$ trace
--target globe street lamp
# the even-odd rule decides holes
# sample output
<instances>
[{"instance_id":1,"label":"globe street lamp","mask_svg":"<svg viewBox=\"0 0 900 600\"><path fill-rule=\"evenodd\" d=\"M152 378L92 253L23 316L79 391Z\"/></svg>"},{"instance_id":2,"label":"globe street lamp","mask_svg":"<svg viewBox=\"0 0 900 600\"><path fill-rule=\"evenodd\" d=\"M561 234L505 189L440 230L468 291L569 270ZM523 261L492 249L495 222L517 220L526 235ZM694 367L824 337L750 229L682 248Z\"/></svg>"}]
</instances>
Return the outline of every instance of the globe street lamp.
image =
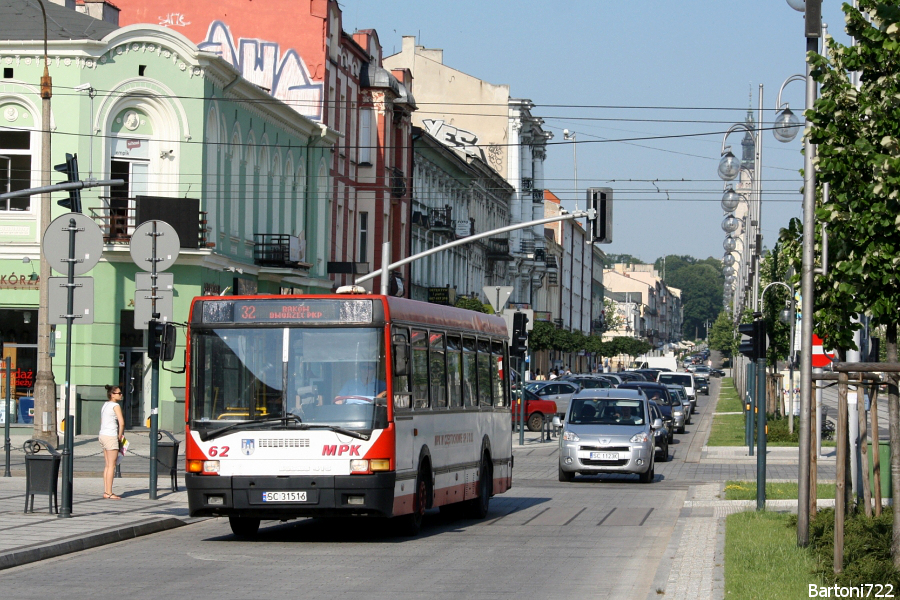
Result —
<instances>
[{"instance_id":1,"label":"globe street lamp","mask_svg":"<svg viewBox=\"0 0 900 600\"><path fill-rule=\"evenodd\" d=\"M734 189L732 185L729 185L724 191L721 203L722 208L726 213L734 211L742 200L741 196Z\"/></svg>"},{"instance_id":2,"label":"globe street lamp","mask_svg":"<svg viewBox=\"0 0 900 600\"><path fill-rule=\"evenodd\" d=\"M785 143L792 141L796 136L800 128L799 120L796 116L790 109L788 103L782 104L781 99L783 91L787 84L793 81L801 81L805 80L805 76L799 74L795 74L790 77L782 84L777 97L776 104L776 115L773 130L773 134L778 141Z\"/></svg>"}]
</instances>

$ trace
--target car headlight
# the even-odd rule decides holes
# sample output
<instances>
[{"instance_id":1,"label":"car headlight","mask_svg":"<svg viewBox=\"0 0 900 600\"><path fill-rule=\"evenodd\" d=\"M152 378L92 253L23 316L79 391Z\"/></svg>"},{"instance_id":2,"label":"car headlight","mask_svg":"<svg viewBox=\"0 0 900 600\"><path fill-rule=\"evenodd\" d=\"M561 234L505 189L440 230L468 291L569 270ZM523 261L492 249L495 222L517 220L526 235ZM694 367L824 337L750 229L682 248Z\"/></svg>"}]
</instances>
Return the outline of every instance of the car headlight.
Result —
<instances>
[{"instance_id":1,"label":"car headlight","mask_svg":"<svg viewBox=\"0 0 900 600\"><path fill-rule=\"evenodd\" d=\"M639 432L632 437L630 441L632 443L645 443L649 441L649 435L645 432Z\"/></svg>"},{"instance_id":2,"label":"car headlight","mask_svg":"<svg viewBox=\"0 0 900 600\"><path fill-rule=\"evenodd\" d=\"M683 416L683 414L684 414L682 410L675 410L677 411L673 411L673 412L676 417L679 416Z\"/></svg>"},{"instance_id":3,"label":"car headlight","mask_svg":"<svg viewBox=\"0 0 900 600\"><path fill-rule=\"evenodd\" d=\"M580 438L573 432L569 431L565 431L563 435L563 440L565 441L572 442L576 442L580 441Z\"/></svg>"}]
</instances>

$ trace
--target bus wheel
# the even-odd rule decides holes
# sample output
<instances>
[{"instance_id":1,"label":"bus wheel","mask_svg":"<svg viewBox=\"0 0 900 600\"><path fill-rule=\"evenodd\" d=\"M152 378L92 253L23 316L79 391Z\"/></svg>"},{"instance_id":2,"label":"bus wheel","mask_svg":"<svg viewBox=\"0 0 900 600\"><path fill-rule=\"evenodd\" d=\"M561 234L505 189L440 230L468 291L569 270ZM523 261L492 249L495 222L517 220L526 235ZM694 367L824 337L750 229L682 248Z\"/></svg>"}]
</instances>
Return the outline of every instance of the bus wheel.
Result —
<instances>
[{"instance_id":1,"label":"bus wheel","mask_svg":"<svg viewBox=\"0 0 900 600\"><path fill-rule=\"evenodd\" d=\"M260 519L254 518L234 516L229 516L229 524L234 535L238 537L254 537L258 532L260 524Z\"/></svg>"},{"instance_id":2,"label":"bus wheel","mask_svg":"<svg viewBox=\"0 0 900 600\"><path fill-rule=\"evenodd\" d=\"M427 504L427 474L423 468L420 468L416 480L412 514L401 516L402 522L401 530L404 535L411 536L416 536L420 532Z\"/></svg>"},{"instance_id":3,"label":"bus wheel","mask_svg":"<svg viewBox=\"0 0 900 600\"><path fill-rule=\"evenodd\" d=\"M534 413L528 418L527 422L527 426L530 431L534 432L538 432L542 430L544 419L542 414L538 412L539 413Z\"/></svg>"},{"instance_id":4,"label":"bus wheel","mask_svg":"<svg viewBox=\"0 0 900 600\"><path fill-rule=\"evenodd\" d=\"M493 485L492 464L490 460L489 455L485 453L482 460L482 464L480 469L479 488L479 496L469 501L469 513L472 518L481 519L485 518L488 513L491 494L493 490Z\"/></svg>"}]
</instances>

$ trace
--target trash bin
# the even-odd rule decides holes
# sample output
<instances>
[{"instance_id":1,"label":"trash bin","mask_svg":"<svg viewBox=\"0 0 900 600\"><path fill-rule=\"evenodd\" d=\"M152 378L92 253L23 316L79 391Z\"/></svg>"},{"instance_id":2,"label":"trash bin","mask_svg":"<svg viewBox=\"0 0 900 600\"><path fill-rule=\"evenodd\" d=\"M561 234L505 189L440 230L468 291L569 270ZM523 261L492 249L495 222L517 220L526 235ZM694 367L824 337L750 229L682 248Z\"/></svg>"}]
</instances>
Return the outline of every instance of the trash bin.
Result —
<instances>
[{"instance_id":1,"label":"trash bin","mask_svg":"<svg viewBox=\"0 0 900 600\"><path fill-rule=\"evenodd\" d=\"M892 480L890 460L891 455L890 448L890 441L886 440L879 440L879 454L881 485L881 495L882 499L892 497ZM874 493L874 453L871 442L869 443L868 454L868 467L870 482Z\"/></svg>"},{"instance_id":2,"label":"trash bin","mask_svg":"<svg viewBox=\"0 0 900 600\"><path fill-rule=\"evenodd\" d=\"M18 422L23 423L32 424L34 417L34 397L22 397L18 399Z\"/></svg>"},{"instance_id":3,"label":"trash bin","mask_svg":"<svg viewBox=\"0 0 900 600\"><path fill-rule=\"evenodd\" d=\"M61 454L50 444L40 440L29 439L24 443L26 478L26 492L25 513L34 512L34 495L48 495L49 511L58 515L58 498L57 494Z\"/></svg>"},{"instance_id":4,"label":"trash bin","mask_svg":"<svg viewBox=\"0 0 900 600\"><path fill-rule=\"evenodd\" d=\"M170 433L161 429L158 433L157 454L157 460L158 466L157 477L160 471L168 470L171 478L171 488L173 492L178 491L177 484L177 465L180 442ZM162 439L162 435L166 435L169 439L164 441Z\"/></svg>"}]
</instances>

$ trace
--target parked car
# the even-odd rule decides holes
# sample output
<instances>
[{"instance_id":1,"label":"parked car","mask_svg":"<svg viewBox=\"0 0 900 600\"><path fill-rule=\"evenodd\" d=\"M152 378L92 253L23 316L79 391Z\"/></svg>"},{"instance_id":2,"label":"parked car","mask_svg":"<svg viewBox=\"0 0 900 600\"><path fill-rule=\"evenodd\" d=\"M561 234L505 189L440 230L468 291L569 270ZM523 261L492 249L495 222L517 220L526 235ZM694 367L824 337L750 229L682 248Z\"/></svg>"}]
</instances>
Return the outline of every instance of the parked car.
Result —
<instances>
[{"instance_id":1,"label":"parked car","mask_svg":"<svg viewBox=\"0 0 900 600\"><path fill-rule=\"evenodd\" d=\"M523 390L514 390L513 393L514 400L512 409L512 416L513 424L518 424L520 412L519 406L520 398L520 394L523 394L525 399L525 419L526 425L529 431L536 432L541 431L545 422L553 418L557 413L557 404L551 400L542 399L527 389Z\"/></svg>"},{"instance_id":2,"label":"parked car","mask_svg":"<svg viewBox=\"0 0 900 600\"><path fill-rule=\"evenodd\" d=\"M540 399L552 401L556 403L558 415L564 415L569 405L570 399L580 390L580 386L576 383L569 381L554 380L550 381L536 381L527 383L525 388L535 393Z\"/></svg>"},{"instance_id":3,"label":"parked car","mask_svg":"<svg viewBox=\"0 0 900 600\"><path fill-rule=\"evenodd\" d=\"M669 388L670 392L675 395L684 407L685 419L685 423L686 425L691 423L691 415L693 411L694 402L688 400L686 392L683 386L675 384L666 384L666 387Z\"/></svg>"},{"instance_id":4,"label":"parked car","mask_svg":"<svg viewBox=\"0 0 900 600\"><path fill-rule=\"evenodd\" d=\"M652 415L647 397L638 389L610 389L584 389L571 400L561 432L558 469L560 481L571 482L577 474L628 473L638 474L642 483L652 483L655 473L655 431L664 427L661 420L651 419Z\"/></svg>"},{"instance_id":5,"label":"parked car","mask_svg":"<svg viewBox=\"0 0 900 600\"><path fill-rule=\"evenodd\" d=\"M643 369L637 369L633 371L644 376L647 381L655 382L659 373L663 370L662 369L651 368L647 368Z\"/></svg>"},{"instance_id":6,"label":"parked car","mask_svg":"<svg viewBox=\"0 0 900 600\"><path fill-rule=\"evenodd\" d=\"M725 371L720 369L710 369L710 376L720 378L725 376Z\"/></svg>"},{"instance_id":7,"label":"parked car","mask_svg":"<svg viewBox=\"0 0 900 600\"><path fill-rule=\"evenodd\" d=\"M632 371L624 371L616 373L626 381L645 381L647 380L642 374Z\"/></svg>"},{"instance_id":8,"label":"parked car","mask_svg":"<svg viewBox=\"0 0 900 600\"><path fill-rule=\"evenodd\" d=\"M656 458L662 462L667 462L669 459L669 453L668 430L664 427L654 431L655 446L656 452ZM663 420L661 412L658 405L651 400L649 403L651 411L651 419L655 420L658 419Z\"/></svg>"},{"instance_id":9,"label":"parked car","mask_svg":"<svg viewBox=\"0 0 900 600\"><path fill-rule=\"evenodd\" d=\"M609 388L613 387L609 379L593 375L567 375L559 379L562 381L571 382L579 385L583 389Z\"/></svg>"},{"instance_id":10,"label":"parked car","mask_svg":"<svg viewBox=\"0 0 900 600\"><path fill-rule=\"evenodd\" d=\"M657 403L663 416L663 420L668 430L668 442L674 442L674 432L684 433L684 417L683 410L680 414L680 420L675 417L679 417L675 412L673 399L665 385L653 382L640 382L634 381L622 384L618 389L639 389L645 393L649 399Z\"/></svg>"},{"instance_id":11,"label":"parked car","mask_svg":"<svg viewBox=\"0 0 900 600\"><path fill-rule=\"evenodd\" d=\"M687 394L688 398L692 403L692 411L696 413L696 398L697 394L694 379L692 373L682 372L674 373L660 373L657 382L663 384L678 384L683 386Z\"/></svg>"},{"instance_id":12,"label":"parked car","mask_svg":"<svg viewBox=\"0 0 900 600\"><path fill-rule=\"evenodd\" d=\"M604 373L602 374L597 374L597 378L598 377L606 379L612 383L613 387L616 387L625 382L625 379L621 377L616 373Z\"/></svg>"}]
</instances>

